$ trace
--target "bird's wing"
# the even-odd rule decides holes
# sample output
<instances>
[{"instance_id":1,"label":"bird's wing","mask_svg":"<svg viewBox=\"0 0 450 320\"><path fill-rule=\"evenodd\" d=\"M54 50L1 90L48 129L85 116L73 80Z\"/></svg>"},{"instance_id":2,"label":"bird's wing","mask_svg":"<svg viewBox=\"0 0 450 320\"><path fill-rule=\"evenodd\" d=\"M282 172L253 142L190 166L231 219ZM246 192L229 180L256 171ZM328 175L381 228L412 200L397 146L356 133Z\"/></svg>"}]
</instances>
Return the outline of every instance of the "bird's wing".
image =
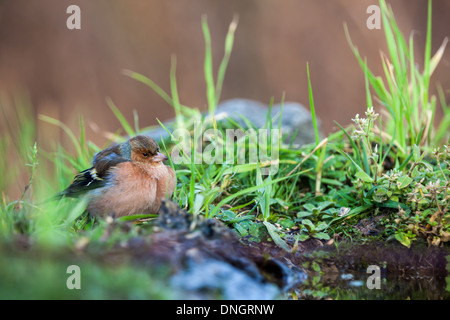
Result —
<instances>
[{"instance_id":1,"label":"bird's wing","mask_svg":"<svg viewBox=\"0 0 450 320\"><path fill-rule=\"evenodd\" d=\"M81 172L76 175L71 185L66 189L57 195L57 197L67 196L68 197L76 197L90 190L104 186L105 184L111 169L121 163L130 161L129 156L122 157L121 154L120 145L114 145L99 152L94 156L93 167L92 167Z\"/></svg>"},{"instance_id":2,"label":"bird's wing","mask_svg":"<svg viewBox=\"0 0 450 320\"><path fill-rule=\"evenodd\" d=\"M106 177L109 173L110 169L116 166L121 163L131 161L131 159L126 158L114 152L107 152L109 153L98 154L94 157L93 166L95 170L95 175L96 173L97 177L102 179Z\"/></svg>"},{"instance_id":3,"label":"bird's wing","mask_svg":"<svg viewBox=\"0 0 450 320\"><path fill-rule=\"evenodd\" d=\"M56 196L58 198L65 196L70 197L76 197L88 191L102 186L105 184L105 180L97 175L95 168L91 166L91 168L85 170L77 174L74 179L70 186Z\"/></svg>"}]
</instances>

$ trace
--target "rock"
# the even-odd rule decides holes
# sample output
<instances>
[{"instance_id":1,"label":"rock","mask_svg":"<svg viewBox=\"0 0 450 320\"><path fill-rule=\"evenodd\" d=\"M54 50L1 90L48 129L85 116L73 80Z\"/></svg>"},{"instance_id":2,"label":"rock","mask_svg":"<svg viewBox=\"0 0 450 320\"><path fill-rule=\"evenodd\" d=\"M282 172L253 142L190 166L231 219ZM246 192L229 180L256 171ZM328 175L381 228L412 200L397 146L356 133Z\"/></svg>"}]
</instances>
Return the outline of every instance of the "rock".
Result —
<instances>
[{"instance_id":1,"label":"rock","mask_svg":"<svg viewBox=\"0 0 450 320\"><path fill-rule=\"evenodd\" d=\"M206 259L202 262L197 262L189 261L187 269L176 274L172 277L170 282L172 286L189 292L204 293L220 293L222 299L229 300L272 300L278 298L280 294L280 290L276 285L266 282L261 282L257 279L253 278L243 271L223 261L212 259Z\"/></svg>"},{"instance_id":2,"label":"rock","mask_svg":"<svg viewBox=\"0 0 450 320\"><path fill-rule=\"evenodd\" d=\"M286 140L283 141L290 144L295 135L293 143L298 147L315 141L315 134L311 114L302 104L295 102L285 102L283 106L281 124L282 133ZM254 100L242 99L230 99L219 104L215 112L216 120L223 120L227 118L231 118L242 126L247 127L243 117L248 120L258 128L264 127L266 122L268 106ZM271 115L273 128L277 128L281 110L281 104L277 104L272 106ZM318 124L320 128L320 120Z\"/></svg>"},{"instance_id":3,"label":"rock","mask_svg":"<svg viewBox=\"0 0 450 320\"><path fill-rule=\"evenodd\" d=\"M285 102L283 106L282 113L281 128L285 143L289 144L292 142L294 148L310 143L315 142L315 134L311 114L302 104L295 102ZM244 128L247 128L247 124L244 118L254 125L257 129L265 126L268 110L268 106L260 102L248 99L242 99L238 98L224 101L217 106L215 113L215 119L219 122L226 122L229 118ZM169 139L170 137L166 130L160 127L156 127L144 133L159 141ZM273 128L277 128L281 109L281 104L277 104L272 107L271 114ZM173 129L174 120L169 120L164 124L169 130ZM320 120L318 120L319 132L320 130ZM206 111L205 116L210 115Z\"/></svg>"},{"instance_id":4,"label":"rock","mask_svg":"<svg viewBox=\"0 0 450 320\"><path fill-rule=\"evenodd\" d=\"M243 127L247 127L246 123L243 118L245 118L251 122L257 128L262 128L265 123L268 109L267 106L257 101L246 99L231 99L223 102L218 105L215 112L216 121L226 121L227 117L235 121Z\"/></svg>"},{"instance_id":5,"label":"rock","mask_svg":"<svg viewBox=\"0 0 450 320\"><path fill-rule=\"evenodd\" d=\"M159 142L162 140L166 141L170 139L170 135L169 134L164 128L160 126L156 126L141 134L149 136ZM170 120L164 123L164 124L172 133L173 129L172 127L174 121Z\"/></svg>"},{"instance_id":6,"label":"rock","mask_svg":"<svg viewBox=\"0 0 450 320\"><path fill-rule=\"evenodd\" d=\"M191 298L214 298L217 294L224 299L237 299L241 300L256 299L264 300L277 298L288 289L303 282L307 277L305 272L292 264L285 258L283 260L268 258L260 248L252 245L245 245L239 241L239 237L226 225L214 219L210 219L200 216L194 216L179 208L177 204L169 200L163 200L157 221L158 231L150 236L150 247L144 249L145 255L154 260L168 262L176 272L170 279L170 285L187 294Z\"/></svg>"},{"instance_id":7,"label":"rock","mask_svg":"<svg viewBox=\"0 0 450 320\"><path fill-rule=\"evenodd\" d=\"M283 135L287 135L285 142L290 143L294 137L293 144L299 147L306 144L313 143L315 140L315 133L311 114L304 106L299 103L293 102L285 102L283 108L282 120L281 127ZM273 106L272 115L274 117L281 111L281 105L280 104ZM319 136L322 136L320 126L320 120L317 118L317 123L319 131Z\"/></svg>"}]
</instances>

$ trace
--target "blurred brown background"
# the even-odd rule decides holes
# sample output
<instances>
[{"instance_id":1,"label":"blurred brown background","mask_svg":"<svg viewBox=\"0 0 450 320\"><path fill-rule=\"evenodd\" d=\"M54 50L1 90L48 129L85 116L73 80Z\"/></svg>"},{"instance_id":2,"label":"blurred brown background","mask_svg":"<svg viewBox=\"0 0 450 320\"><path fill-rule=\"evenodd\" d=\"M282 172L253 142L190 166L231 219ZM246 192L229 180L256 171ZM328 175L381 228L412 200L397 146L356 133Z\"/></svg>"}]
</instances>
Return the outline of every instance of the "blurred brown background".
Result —
<instances>
[{"instance_id":1,"label":"blurred brown background","mask_svg":"<svg viewBox=\"0 0 450 320\"><path fill-rule=\"evenodd\" d=\"M374 0L229 0L225 1L191 0L97 0L93 1L39 0L0 0L0 91L12 95L18 92L28 92L36 115L42 113L59 119L76 131L79 114L89 123L95 123L101 131L116 131L120 126L105 102L105 97L110 97L131 122L133 108L139 112L141 126L155 125L157 117L163 121L174 116L173 110L148 87L122 74L123 69L133 70L149 77L169 93L170 58L173 53L177 56L177 77L181 103L203 109L206 105L205 81L203 75L204 42L201 27L201 16L206 13L211 32L216 71L223 54L223 45L228 26L235 14L240 15L234 47L225 79L222 100L236 97L255 99L268 103L272 95L278 103L284 91L287 100L300 102L308 106L306 63L309 62L316 107L326 133L333 130L335 120L342 124L348 124L355 113L363 113L365 105L364 79L363 74L344 36L343 23L347 22L353 42L367 58L372 69L382 74L379 51L386 51L383 30L370 30L366 27L367 7L378 2ZM427 0L396 0L390 2L405 36L414 29L418 61L422 61L426 26ZM433 1L433 53L437 50L445 37L450 35L450 1ZM444 57L434 76L432 84L439 80L445 89L450 87L450 50L446 50ZM67 30L66 25L66 9L71 3L81 7L81 30ZM55 139L65 137L60 129L39 121L39 134L50 133ZM103 144L107 139L88 127L87 134L95 143Z\"/></svg>"}]
</instances>

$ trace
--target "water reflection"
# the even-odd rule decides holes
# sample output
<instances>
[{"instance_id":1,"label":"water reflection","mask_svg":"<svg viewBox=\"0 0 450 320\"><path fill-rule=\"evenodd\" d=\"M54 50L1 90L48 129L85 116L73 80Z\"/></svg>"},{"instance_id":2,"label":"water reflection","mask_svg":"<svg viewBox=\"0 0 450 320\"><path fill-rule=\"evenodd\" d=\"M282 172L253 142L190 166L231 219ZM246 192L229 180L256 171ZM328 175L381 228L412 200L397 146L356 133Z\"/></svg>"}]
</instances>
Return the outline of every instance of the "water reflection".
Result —
<instances>
[{"instance_id":1,"label":"water reflection","mask_svg":"<svg viewBox=\"0 0 450 320\"><path fill-rule=\"evenodd\" d=\"M368 289L368 280L371 274L366 272L363 268L359 270L339 270L334 269L330 273L328 268L322 272L309 273L309 279L286 294L286 299L321 299L344 300L364 300L368 299L373 300L445 300L450 299L450 255L446 255L445 273L437 269L439 266L433 265L428 268L424 265L414 266L410 266L415 270L414 274L400 270L397 272L390 271L389 268L381 268L380 289ZM426 264L426 258L424 258L423 263Z\"/></svg>"}]
</instances>

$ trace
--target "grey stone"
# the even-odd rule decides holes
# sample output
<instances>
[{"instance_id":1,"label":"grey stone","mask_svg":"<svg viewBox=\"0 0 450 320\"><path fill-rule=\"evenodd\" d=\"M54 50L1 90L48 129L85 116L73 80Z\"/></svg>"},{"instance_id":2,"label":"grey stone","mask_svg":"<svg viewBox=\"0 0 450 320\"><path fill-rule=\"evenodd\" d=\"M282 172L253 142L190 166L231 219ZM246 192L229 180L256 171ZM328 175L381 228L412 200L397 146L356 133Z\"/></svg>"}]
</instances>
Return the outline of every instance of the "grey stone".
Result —
<instances>
[{"instance_id":1,"label":"grey stone","mask_svg":"<svg viewBox=\"0 0 450 320\"><path fill-rule=\"evenodd\" d=\"M272 126L277 129L281 108L282 110L281 128L286 143L291 143L294 136L295 136L293 143L298 147L315 141L315 134L311 114L302 104L295 102L285 102L282 109L280 104L273 105L271 112ZM265 125L269 106L257 101L246 99L232 99L220 103L216 109L215 116L218 121L228 118L232 119L245 128L247 123L243 120L243 116L258 128L262 128ZM320 129L320 120L318 124Z\"/></svg>"},{"instance_id":2,"label":"grey stone","mask_svg":"<svg viewBox=\"0 0 450 320\"><path fill-rule=\"evenodd\" d=\"M219 104L216 109L215 114L216 121L222 121L229 118L237 122L240 126L247 127L243 117L250 121L254 125L258 128L263 127L265 123L268 109L267 106L257 101L245 99L230 99L232 100L227 100Z\"/></svg>"},{"instance_id":3,"label":"grey stone","mask_svg":"<svg viewBox=\"0 0 450 320\"><path fill-rule=\"evenodd\" d=\"M277 104L272 107L271 114L273 128L277 128L281 109L282 111L281 128L284 139L283 141L288 144L292 143L294 148L311 143L315 142L315 134L311 114L302 104L295 102L285 102L282 109L280 104ZM265 126L269 106L254 100L237 98L224 101L217 106L215 113L215 117L216 121L225 122L227 118L231 119L243 127L247 129L247 124L244 118L246 119L257 128L261 128ZM165 140L170 137L166 130L160 127L156 127L153 129L144 133L158 140L164 139ZM173 128L174 119L164 123L170 130ZM318 118L319 135L322 136L320 132L320 121ZM204 114L208 116L209 112Z\"/></svg>"},{"instance_id":4,"label":"grey stone","mask_svg":"<svg viewBox=\"0 0 450 320\"><path fill-rule=\"evenodd\" d=\"M164 128L160 126L155 126L157 127L152 128L147 131L142 133L143 134L149 136L159 142L159 141L163 140L165 141L171 138L169 134ZM173 126L172 128L174 121L170 120L164 123L168 130L172 132L173 128Z\"/></svg>"},{"instance_id":5,"label":"grey stone","mask_svg":"<svg viewBox=\"0 0 450 320\"><path fill-rule=\"evenodd\" d=\"M300 146L315 142L315 133L311 114L302 104L295 102L285 102L283 106L281 127L283 135L287 135L286 142L291 143L293 137L295 136L293 144ZM272 116L275 117L281 111L281 104L276 104L272 110ZM319 131L319 136L321 136L320 122L319 118L317 122ZM277 126L278 118L274 122L274 126Z\"/></svg>"},{"instance_id":6,"label":"grey stone","mask_svg":"<svg viewBox=\"0 0 450 320\"><path fill-rule=\"evenodd\" d=\"M191 292L220 292L225 300L272 300L280 296L280 289L274 284L261 282L251 277L243 271L236 268L225 262L212 259L208 259L200 263L194 263L190 260L190 266L186 269L172 276L171 281L171 285L177 288Z\"/></svg>"}]
</instances>

